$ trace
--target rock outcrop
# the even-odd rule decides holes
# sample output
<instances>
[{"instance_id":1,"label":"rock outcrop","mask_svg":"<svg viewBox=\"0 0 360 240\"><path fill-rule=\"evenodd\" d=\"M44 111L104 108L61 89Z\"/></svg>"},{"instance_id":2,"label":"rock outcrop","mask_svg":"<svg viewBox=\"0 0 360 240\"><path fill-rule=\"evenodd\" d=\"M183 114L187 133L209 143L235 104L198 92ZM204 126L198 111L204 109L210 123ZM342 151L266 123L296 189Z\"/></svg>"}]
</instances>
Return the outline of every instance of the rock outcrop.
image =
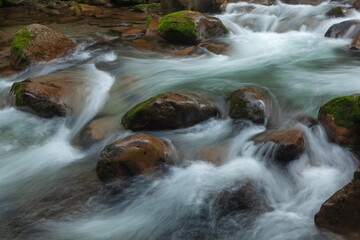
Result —
<instances>
[{"instance_id":1,"label":"rock outcrop","mask_svg":"<svg viewBox=\"0 0 360 240\"><path fill-rule=\"evenodd\" d=\"M32 63L43 61L48 61L53 59L57 57L65 56L75 45L73 41L66 36L47 27L43 25L37 24L33 24L23 28L15 34L12 44L11 49L11 64L13 68L18 69L22 69L31 64Z\"/></svg>"},{"instance_id":2,"label":"rock outcrop","mask_svg":"<svg viewBox=\"0 0 360 240\"><path fill-rule=\"evenodd\" d=\"M274 157L275 160L281 163L287 163L293 160L297 159L302 155L305 150L305 138L303 133L301 130L294 128L283 128L281 129L272 129L258 134L253 137L252 140L256 144L264 144L272 142L272 143L276 144L275 152Z\"/></svg>"},{"instance_id":3,"label":"rock outcrop","mask_svg":"<svg viewBox=\"0 0 360 240\"><path fill-rule=\"evenodd\" d=\"M205 40L221 36L227 33L228 31L219 18L210 17L203 14L199 12L191 11L181 11L179 12L171 13L161 18L158 25L157 29L160 35L168 41L172 43L185 44L197 44Z\"/></svg>"},{"instance_id":4,"label":"rock outcrop","mask_svg":"<svg viewBox=\"0 0 360 240\"><path fill-rule=\"evenodd\" d=\"M265 93L258 89L253 87L249 87L241 89L235 91L230 94L227 100L229 109L229 116L234 119L244 119L249 120L257 124L264 124L269 115L269 101Z\"/></svg>"},{"instance_id":5,"label":"rock outcrop","mask_svg":"<svg viewBox=\"0 0 360 240\"><path fill-rule=\"evenodd\" d=\"M171 164L173 161L173 149L165 142L152 136L145 134L137 134L117 141L105 147L100 154L97 165L96 170L98 177L101 181L107 182L120 177L130 177L151 172L157 168L161 168L165 164Z\"/></svg>"},{"instance_id":6,"label":"rock outcrop","mask_svg":"<svg viewBox=\"0 0 360 240\"><path fill-rule=\"evenodd\" d=\"M360 137L359 133L360 127L360 94L349 96L345 96L337 97L333 99L326 103L320 108L318 117L320 122L324 125L329 137L332 141L341 145L349 147L353 150L358 151L360 148Z\"/></svg>"},{"instance_id":7,"label":"rock outcrop","mask_svg":"<svg viewBox=\"0 0 360 240\"><path fill-rule=\"evenodd\" d=\"M166 92L158 95L136 105L123 116L122 121L123 127L134 131L145 130L153 130L174 129L191 126L210 118L218 116L219 112L213 103L205 95L197 93L189 93L178 91L171 92Z\"/></svg>"},{"instance_id":8,"label":"rock outcrop","mask_svg":"<svg viewBox=\"0 0 360 240\"><path fill-rule=\"evenodd\" d=\"M329 198L321 207L319 211L315 216L314 220L317 227L326 229L343 235L349 239L360 239L360 172L360 167L355 172L352 181Z\"/></svg>"}]
</instances>

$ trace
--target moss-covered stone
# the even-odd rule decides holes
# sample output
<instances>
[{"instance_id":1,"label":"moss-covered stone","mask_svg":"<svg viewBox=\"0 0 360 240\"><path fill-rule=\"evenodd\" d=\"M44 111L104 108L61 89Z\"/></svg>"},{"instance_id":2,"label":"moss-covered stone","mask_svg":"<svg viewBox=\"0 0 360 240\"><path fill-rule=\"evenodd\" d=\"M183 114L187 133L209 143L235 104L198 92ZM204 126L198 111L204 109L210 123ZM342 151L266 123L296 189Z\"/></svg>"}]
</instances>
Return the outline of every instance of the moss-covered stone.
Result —
<instances>
[{"instance_id":1,"label":"moss-covered stone","mask_svg":"<svg viewBox=\"0 0 360 240\"><path fill-rule=\"evenodd\" d=\"M146 26L146 30L147 29L149 25L153 20L153 18L152 18L151 14L147 16Z\"/></svg>"},{"instance_id":2,"label":"moss-covered stone","mask_svg":"<svg viewBox=\"0 0 360 240\"><path fill-rule=\"evenodd\" d=\"M165 34L173 41L182 41L188 43L196 43L196 40L195 25L194 21L191 17L185 16L183 14L192 11L184 10L186 11L181 11L173 13L167 15L162 18L161 19L158 25L157 30L161 33Z\"/></svg>"},{"instance_id":3,"label":"moss-covered stone","mask_svg":"<svg viewBox=\"0 0 360 240\"><path fill-rule=\"evenodd\" d=\"M134 6L134 10L138 12L145 12L149 10L157 10L157 8L160 12L161 8L161 3L152 3L148 4L139 4Z\"/></svg>"},{"instance_id":4,"label":"moss-covered stone","mask_svg":"<svg viewBox=\"0 0 360 240\"><path fill-rule=\"evenodd\" d=\"M24 83L22 82L16 82L12 85L12 89L11 87L10 93L14 94L15 98L15 105L19 107L20 106L22 106L21 103L19 96L21 93L25 92L25 90Z\"/></svg>"},{"instance_id":5,"label":"moss-covered stone","mask_svg":"<svg viewBox=\"0 0 360 240\"><path fill-rule=\"evenodd\" d=\"M321 107L319 111L320 114L331 114L334 119L334 123L342 127L349 128L353 128L360 123L360 96L353 97L349 96L340 96L342 97L337 97L331 100Z\"/></svg>"},{"instance_id":6,"label":"moss-covered stone","mask_svg":"<svg viewBox=\"0 0 360 240\"><path fill-rule=\"evenodd\" d=\"M122 125L126 128L134 131L143 130L157 130L174 129L191 126L207 119L218 116L219 113L217 108L212 103L205 95L196 93L187 93L178 91L168 92L160 94L136 105L125 114L122 119Z\"/></svg>"},{"instance_id":7,"label":"moss-covered stone","mask_svg":"<svg viewBox=\"0 0 360 240\"><path fill-rule=\"evenodd\" d=\"M23 54L23 49L28 46L29 46L31 40L37 39L36 38L36 36L32 36L25 27L24 27L16 33L13 39L11 47L11 54L16 57L18 58L22 58L23 60L21 61L27 65L30 63L28 56L22 56Z\"/></svg>"}]
</instances>

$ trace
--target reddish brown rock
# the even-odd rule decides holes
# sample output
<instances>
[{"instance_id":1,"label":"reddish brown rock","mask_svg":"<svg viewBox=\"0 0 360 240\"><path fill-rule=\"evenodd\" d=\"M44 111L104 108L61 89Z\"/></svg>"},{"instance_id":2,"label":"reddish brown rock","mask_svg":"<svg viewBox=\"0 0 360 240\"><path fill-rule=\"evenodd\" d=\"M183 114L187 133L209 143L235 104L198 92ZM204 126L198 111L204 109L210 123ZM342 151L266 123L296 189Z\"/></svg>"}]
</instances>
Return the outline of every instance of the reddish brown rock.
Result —
<instances>
[{"instance_id":1,"label":"reddish brown rock","mask_svg":"<svg viewBox=\"0 0 360 240\"><path fill-rule=\"evenodd\" d=\"M360 50L360 30L359 32L353 41L350 46L350 49L355 50Z\"/></svg>"},{"instance_id":2,"label":"reddish brown rock","mask_svg":"<svg viewBox=\"0 0 360 240\"><path fill-rule=\"evenodd\" d=\"M353 7L358 10L360 9L360 0L356 0L353 4Z\"/></svg>"},{"instance_id":3,"label":"reddish brown rock","mask_svg":"<svg viewBox=\"0 0 360 240\"><path fill-rule=\"evenodd\" d=\"M57 57L65 56L75 45L73 41L64 35L49 28L45 26L38 24L34 24L27 26L17 32L13 40L11 50L11 63L12 67L18 69L22 69L32 63L37 62L44 61L48 61L53 59Z\"/></svg>"},{"instance_id":4,"label":"reddish brown rock","mask_svg":"<svg viewBox=\"0 0 360 240\"><path fill-rule=\"evenodd\" d=\"M93 6L85 4L78 4L78 5L71 7L70 8L71 11L73 11L74 15L79 16L87 16L89 17L94 16L94 17L101 12L100 8L96 6Z\"/></svg>"},{"instance_id":5,"label":"reddish brown rock","mask_svg":"<svg viewBox=\"0 0 360 240\"><path fill-rule=\"evenodd\" d=\"M131 109L123 116L122 121L123 127L134 131L145 130L178 129L176 128L189 127L212 117L216 117L219 113L215 105L210 101L206 95L198 93L189 93L178 91L174 91L172 92L168 92L162 93L145 101L138 104Z\"/></svg>"},{"instance_id":6,"label":"reddish brown rock","mask_svg":"<svg viewBox=\"0 0 360 240\"><path fill-rule=\"evenodd\" d=\"M68 114L76 115L80 112L84 101L82 94L80 93L87 76L76 73L66 72L61 73L57 73L36 77L30 78L21 82L14 83L10 92L10 103L22 110L29 111L43 117L47 117L64 116Z\"/></svg>"},{"instance_id":7,"label":"reddish brown rock","mask_svg":"<svg viewBox=\"0 0 360 240\"><path fill-rule=\"evenodd\" d=\"M301 130L294 128L285 128L281 129L274 129L263 132L256 135L252 138L255 144L275 143L277 146L275 156L275 160L282 163L287 163L300 157L305 150L305 138L303 133Z\"/></svg>"},{"instance_id":8,"label":"reddish brown rock","mask_svg":"<svg viewBox=\"0 0 360 240\"><path fill-rule=\"evenodd\" d=\"M173 150L166 142L146 134L136 134L121 140L119 140L105 147L100 154L96 169L99 180L107 182L120 177L129 177L141 174L149 173L157 168L161 167L165 164L171 164L173 161Z\"/></svg>"},{"instance_id":9,"label":"reddish brown rock","mask_svg":"<svg viewBox=\"0 0 360 240\"><path fill-rule=\"evenodd\" d=\"M318 213L314 216L315 223L317 227L322 228L344 235L348 239L360 239L360 172L360 168L358 168L354 174L352 181L344 187L338 191L327 200L323 204L320 209Z\"/></svg>"},{"instance_id":10,"label":"reddish brown rock","mask_svg":"<svg viewBox=\"0 0 360 240\"><path fill-rule=\"evenodd\" d=\"M200 47L206 48L208 51L218 55L220 54L223 55L229 55L231 49L229 44L218 42L204 42L197 45Z\"/></svg>"},{"instance_id":11,"label":"reddish brown rock","mask_svg":"<svg viewBox=\"0 0 360 240\"><path fill-rule=\"evenodd\" d=\"M318 122L317 120L309 115L303 113L299 113L292 117L292 119L310 128L313 126L315 126Z\"/></svg>"},{"instance_id":12,"label":"reddish brown rock","mask_svg":"<svg viewBox=\"0 0 360 240\"><path fill-rule=\"evenodd\" d=\"M334 142L343 146L349 147L355 151L360 151L360 137L359 133L360 125L360 94L354 95L337 97L329 101L322 106L319 111L318 119L323 125L330 139Z\"/></svg>"},{"instance_id":13,"label":"reddish brown rock","mask_svg":"<svg viewBox=\"0 0 360 240\"><path fill-rule=\"evenodd\" d=\"M264 124L269 115L270 110L269 101L265 93L258 89L253 87L245 87L247 88L240 89L235 91L230 94L227 100L228 105L229 109L229 116L234 119L244 119L249 120L257 124Z\"/></svg>"}]
</instances>

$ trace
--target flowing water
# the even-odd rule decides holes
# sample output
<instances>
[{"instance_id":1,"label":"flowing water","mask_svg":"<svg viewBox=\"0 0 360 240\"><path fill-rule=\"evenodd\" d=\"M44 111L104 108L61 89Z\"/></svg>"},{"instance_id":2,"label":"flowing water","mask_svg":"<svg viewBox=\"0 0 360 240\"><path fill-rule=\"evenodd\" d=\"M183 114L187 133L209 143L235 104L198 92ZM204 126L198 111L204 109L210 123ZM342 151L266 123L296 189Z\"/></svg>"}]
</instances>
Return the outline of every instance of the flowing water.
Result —
<instances>
[{"instance_id":1,"label":"flowing water","mask_svg":"<svg viewBox=\"0 0 360 240\"><path fill-rule=\"evenodd\" d=\"M8 106L0 110L0 238L17 239L230 239L332 239L342 238L317 230L312 219L323 202L350 180L356 166L356 158L347 150L329 142L321 125L310 128L289 120L295 113L306 113L316 117L320 105L336 96L353 94L360 92L360 58L345 49L352 40L323 38L324 34L331 25L349 19L360 19L360 14L354 11L349 17L332 19L325 16L326 12L336 6L344 6L330 1L317 6L277 4L268 6L245 3L229 4L225 13L218 16L230 30L230 34L221 40L233 46L232 55L204 55L197 57L176 57L152 52L136 50L126 46L89 48L90 40L80 44L71 56L35 66L14 76L2 77L0 83L0 102L6 102L12 82L59 71L68 71L86 75L83 109L76 117L44 119ZM131 106L156 94L169 90L204 91L224 113L224 100L228 92L250 85L260 87L271 97L273 124L277 126L293 126L303 130L306 137L306 151L300 158L283 167L272 161L273 146L255 146L250 140L255 134L264 131L266 127L243 121L234 121L226 117L212 119L192 127L170 131L157 131L149 134L168 140L182 152L179 162L160 177L151 180L143 177L135 179L126 190L119 192L105 186L97 180L95 169L98 154L105 145L129 135L130 131L119 128L110 137L86 150L76 145L76 138L86 124L96 116L110 116L118 121ZM250 181L262 187L260 197L269 210L251 216L240 210L222 217L217 214L213 200L223 191ZM217 167L197 157L196 152L203 147L221 145L226 151L225 163ZM75 40L86 38L73 32L69 35ZM247 13L244 7L251 6L252 11Z\"/></svg>"}]
</instances>

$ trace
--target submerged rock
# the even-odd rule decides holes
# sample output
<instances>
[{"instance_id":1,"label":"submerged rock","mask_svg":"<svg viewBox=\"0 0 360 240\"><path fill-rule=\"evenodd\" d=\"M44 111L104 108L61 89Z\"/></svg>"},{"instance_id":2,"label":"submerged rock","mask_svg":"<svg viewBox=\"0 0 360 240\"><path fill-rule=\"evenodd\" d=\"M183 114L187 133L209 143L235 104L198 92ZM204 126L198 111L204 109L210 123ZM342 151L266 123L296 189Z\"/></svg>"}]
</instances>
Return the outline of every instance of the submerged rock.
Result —
<instances>
[{"instance_id":1,"label":"submerged rock","mask_svg":"<svg viewBox=\"0 0 360 240\"><path fill-rule=\"evenodd\" d=\"M193 93L189 93L178 91L174 91L172 92L166 92L158 95L136 105L123 116L122 121L123 127L134 131L143 130L151 130L174 129L191 126L208 119L212 117L216 117L219 113L217 109L205 94Z\"/></svg>"},{"instance_id":2,"label":"submerged rock","mask_svg":"<svg viewBox=\"0 0 360 240\"><path fill-rule=\"evenodd\" d=\"M228 156L228 149L223 145L209 145L211 146L206 146L201 148L198 150L196 155L197 159L210 162L211 163L216 166L219 166L223 164L226 160Z\"/></svg>"},{"instance_id":3,"label":"submerged rock","mask_svg":"<svg viewBox=\"0 0 360 240\"><path fill-rule=\"evenodd\" d=\"M32 78L19 82L14 83L10 91L10 102L21 110L29 111L39 116L48 118L58 116L64 116L68 114L76 114L80 111L82 107L81 103L83 102L82 95L80 92L83 86L84 86L85 76L68 72L64 72L62 73L56 73Z\"/></svg>"},{"instance_id":4,"label":"submerged rock","mask_svg":"<svg viewBox=\"0 0 360 240\"><path fill-rule=\"evenodd\" d=\"M171 164L174 160L172 148L165 142L159 139L149 135L140 133L117 141L105 147L100 154L97 165L96 170L99 180L107 182L119 177L129 177L141 174L148 173L156 168L162 167L165 164Z\"/></svg>"},{"instance_id":5,"label":"submerged rock","mask_svg":"<svg viewBox=\"0 0 360 240\"><path fill-rule=\"evenodd\" d=\"M309 128L313 127L313 126L317 125L318 121L314 118L311 116L304 113L299 113L292 117L292 120L296 121L300 123Z\"/></svg>"},{"instance_id":6,"label":"submerged rock","mask_svg":"<svg viewBox=\"0 0 360 240\"><path fill-rule=\"evenodd\" d=\"M12 44L11 49L11 64L13 68L18 69L22 69L27 66L34 62L47 61L51 60L57 57L63 56L76 45L74 42L66 36L47 27L39 24L33 24L23 28L15 34Z\"/></svg>"},{"instance_id":7,"label":"submerged rock","mask_svg":"<svg viewBox=\"0 0 360 240\"><path fill-rule=\"evenodd\" d=\"M347 12L347 9L343 7L337 7L332 9L326 13L326 16L331 17L337 18L340 17L345 17L345 13Z\"/></svg>"},{"instance_id":8,"label":"submerged rock","mask_svg":"<svg viewBox=\"0 0 360 240\"><path fill-rule=\"evenodd\" d=\"M320 109L318 119L324 126L331 140L343 146L347 146L356 151L360 150L360 137L359 133L360 127L360 94L355 94L357 95L337 97L324 104Z\"/></svg>"},{"instance_id":9,"label":"submerged rock","mask_svg":"<svg viewBox=\"0 0 360 240\"><path fill-rule=\"evenodd\" d=\"M161 18L157 28L158 32L163 37L168 41L172 43L195 44L208 39L212 38L219 37L227 33L228 31L219 18L210 17L198 12L192 11L181 11L179 12L171 13Z\"/></svg>"},{"instance_id":10,"label":"submerged rock","mask_svg":"<svg viewBox=\"0 0 360 240\"><path fill-rule=\"evenodd\" d=\"M360 167L355 172L352 181L344 187L338 191L327 200L323 203L318 213L314 216L315 223L317 227L326 229L343 235L347 237L347 239L360 239L360 172Z\"/></svg>"},{"instance_id":11,"label":"submerged rock","mask_svg":"<svg viewBox=\"0 0 360 240\"><path fill-rule=\"evenodd\" d=\"M229 116L234 119L244 119L249 120L257 124L264 124L266 119L269 114L269 101L265 93L258 89L253 87L249 87L241 89L235 91L230 94L227 100L229 107Z\"/></svg>"},{"instance_id":12,"label":"submerged rock","mask_svg":"<svg viewBox=\"0 0 360 240\"><path fill-rule=\"evenodd\" d=\"M113 132L119 126L118 122L113 119L109 117L102 117L91 121L85 128L80 135L80 145L84 147L87 147L95 143L105 139L106 137L110 136Z\"/></svg>"},{"instance_id":13,"label":"submerged rock","mask_svg":"<svg viewBox=\"0 0 360 240\"><path fill-rule=\"evenodd\" d=\"M145 32L143 29L138 28L134 27L132 27L130 28L124 29L122 33L121 38L125 40L134 40L143 37Z\"/></svg>"},{"instance_id":14,"label":"submerged rock","mask_svg":"<svg viewBox=\"0 0 360 240\"><path fill-rule=\"evenodd\" d=\"M263 197L263 190L252 181L249 180L244 183L237 183L220 193L215 199L215 210L218 217L222 217L226 216L230 214L235 214L240 212L244 214L243 218L244 217L254 217L265 212L273 210L266 203Z\"/></svg>"},{"instance_id":15,"label":"submerged rock","mask_svg":"<svg viewBox=\"0 0 360 240\"><path fill-rule=\"evenodd\" d=\"M358 20L349 20L336 24L332 25L325 34L325 37L338 38L347 38L354 39L357 35L360 29L360 21Z\"/></svg>"},{"instance_id":16,"label":"submerged rock","mask_svg":"<svg viewBox=\"0 0 360 240\"><path fill-rule=\"evenodd\" d=\"M287 163L293 160L297 159L302 155L305 150L305 138L303 133L301 130L294 128L283 128L281 129L272 129L258 134L253 137L252 140L256 144L265 144L271 142L276 144L276 151L274 159L282 163Z\"/></svg>"}]
</instances>

